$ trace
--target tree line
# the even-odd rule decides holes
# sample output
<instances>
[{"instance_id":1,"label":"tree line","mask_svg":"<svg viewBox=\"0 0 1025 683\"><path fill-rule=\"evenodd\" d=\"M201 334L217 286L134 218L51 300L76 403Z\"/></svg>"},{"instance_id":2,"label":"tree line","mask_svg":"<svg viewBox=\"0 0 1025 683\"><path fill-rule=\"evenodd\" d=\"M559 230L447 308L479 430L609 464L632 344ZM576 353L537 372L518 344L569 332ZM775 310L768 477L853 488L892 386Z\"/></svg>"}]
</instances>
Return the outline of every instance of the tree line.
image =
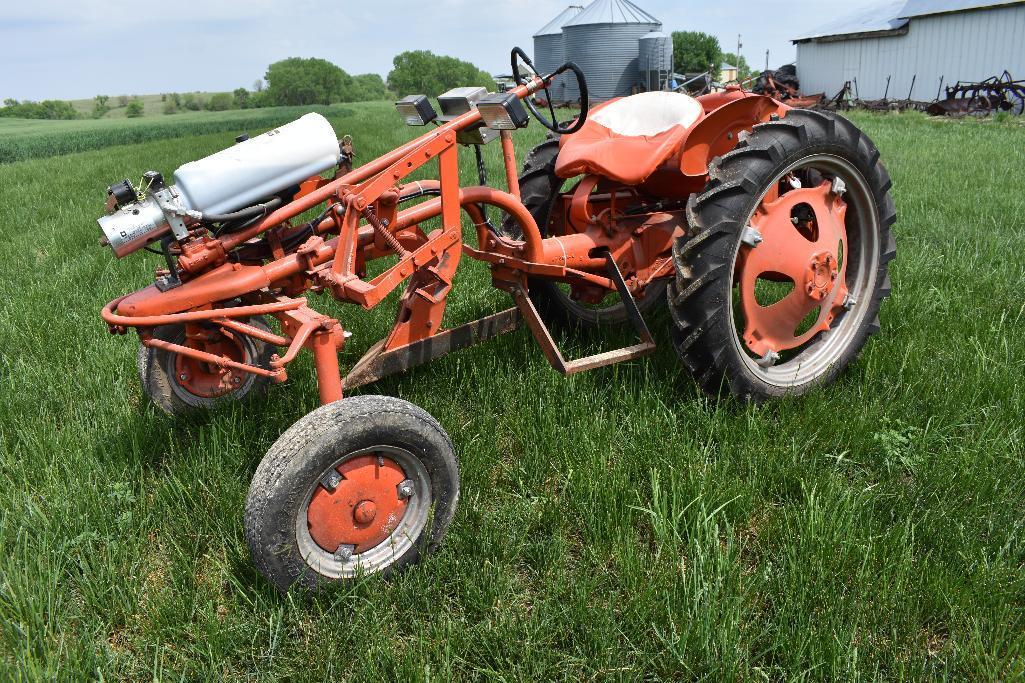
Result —
<instances>
[{"instance_id":1,"label":"tree line","mask_svg":"<svg viewBox=\"0 0 1025 683\"><path fill-rule=\"evenodd\" d=\"M723 64L729 64L738 68L738 78L743 79L749 77L753 72L743 55L738 56L732 53L722 51L719 41L716 37L702 32L678 31L672 33L674 53L674 71L683 74L697 74L709 71L714 75L718 74Z\"/></svg>"},{"instance_id":2,"label":"tree line","mask_svg":"<svg viewBox=\"0 0 1025 683\"><path fill-rule=\"evenodd\" d=\"M398 94L414 93L435 96L456 86L477 85L496 89L492 76L469 62L423 50L402 52L393 59L393 67L386 80L374 73L352 75L328 60L317 58L289 58L270 64L263 79L255 82L251 89L242 87L233 91L209 94L195 93L166 93L161 95L161 112L166 115L186 111L247 109L276 106L318 105L392 99ZM126 117L135 118L145 115L144 103L140 98L122 95L113 100L109 95L96 95L90 113L79 112L70 101L46 100L40 102L6 99L0 110L0 117L54 119L102 118L115 108L124 108Z\"/></svg>"}]
</instances>

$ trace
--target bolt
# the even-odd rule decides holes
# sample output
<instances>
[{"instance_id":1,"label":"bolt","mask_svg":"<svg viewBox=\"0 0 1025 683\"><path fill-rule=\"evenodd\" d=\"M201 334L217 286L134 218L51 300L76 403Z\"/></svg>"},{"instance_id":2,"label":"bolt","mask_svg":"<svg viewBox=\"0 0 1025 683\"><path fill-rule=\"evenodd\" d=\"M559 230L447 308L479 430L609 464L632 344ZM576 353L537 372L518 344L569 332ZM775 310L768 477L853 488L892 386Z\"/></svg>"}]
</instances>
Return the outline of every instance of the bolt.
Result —
<instances>
[{"instance_id":1,"label":"bolt","mask_svg":"<svg viewBox=\"0 0 1025 683\"><path fill-rule=\"evenodd\" d=\"M837 177L832 180L831 189L832 193L838 196L842 196L846 191L846 185L842 179Z\"/></svg>"},{"instance_id":2,"label":"bolt","mask_svg":"<svg viewBox=\"0 0 1025 683\"><path fill-rule=\"evenodd\" d=\"M769 350L757 361L756 361L759 366L766 369L775 365L780 360L780 356L776 351Z\"/></svg>"},{"instance_id":3,"label":"bolt","mask_svg":"<svg viewBox=\"0 0 1025 683\"><path fill-rule=\"evenodd\" d=\"M850 310L856 305L857 301L855 297L848 293L844 299L843 306L845 310Z\"/></svg>"},{"instance_id":4,"label":"bolt","mask_svg":"<svg viewBox=\"0 0 1025 683\"><path fill-rule=\"evenodd\" d=\"M334 554L334 559L340 562L347 562L352 558L355 546L351 544L340 544Z\"/></svg>"},{"instance_id":5,"label":"bolt","mask_svg":"<svg viewBox=\"0 0 1025 683\"><path fill-rule=\"evenodd\" d=\"M235 375L232 379L233 384L238 385L241 383L241 378Z\"/></svg>"},{"instance_id":6,"label":"bolt","mask_svg":"<svg viewBox=\"0 0 1025 683\"><path fill-rule=\"evenodd\" d=\"M368 525L375 519L377 510L375 504L369 500L363 500L358 503L355 508L353 513L354 519L357 524Z\"/></svg>"},{"instance_id":7,"label":"bolt","mask_svg":"<svg viewBox=\"0 0 1025 683\"><path fill-rule=\"evenodd\" d=\"M321 481L321 485L330 492L333 492L341 482L341 476L337 471L333 470L325 476Z\"/></svg>"},{"instance_id":8,"label":"bolt","mask_svg":"<svg viewBox=\"0 0 1025 683\"><path fill-rule=\"evenodd\" d=\"M744 228L741 237L741 242L751 247L757 247L764 239L761 233L754 226L749 225Z\"/></svg>"},{"instance_id":9,"label":"bolt","mask_svg":"<svg viewBox=\"0 0 1025 683\"><path fill-rule=\"evenodd\" d=\"M183 382L187 381L189 379L188 378L187 374L183 373L182 372L179 376L179 380Z\"/></svg>"},{"instance_id":10,"label":"bolt","mask_svg":"<svg viewBox=\"0 0 1025 683\"><path fill-rule=\"evenodd\" d=\"M793 189L801 189L803 186L799 178L791 174L787 176L787 181Z\"/></svg>"},{"instance_id":11,"label":"bolt","mask_svg":"<svg viewBox=\"0 0 1025 683\"><path fill-rule=\"evenodd\" d=\"M397 492L398 498L404 500L412 497L415 493L414 481L407 479L397 484Z\"/></svg>"},{"instance_id":12,"label":"bolt","mask_svg":"<svg viewBox=\"0 0 1025 683\"><path fill-rule=\"evenodd\" d=\"M384 460L383 456L378 455L376 459L377 465L379 467L383 467L384 465Z\"/></svg>"}]
</instances>

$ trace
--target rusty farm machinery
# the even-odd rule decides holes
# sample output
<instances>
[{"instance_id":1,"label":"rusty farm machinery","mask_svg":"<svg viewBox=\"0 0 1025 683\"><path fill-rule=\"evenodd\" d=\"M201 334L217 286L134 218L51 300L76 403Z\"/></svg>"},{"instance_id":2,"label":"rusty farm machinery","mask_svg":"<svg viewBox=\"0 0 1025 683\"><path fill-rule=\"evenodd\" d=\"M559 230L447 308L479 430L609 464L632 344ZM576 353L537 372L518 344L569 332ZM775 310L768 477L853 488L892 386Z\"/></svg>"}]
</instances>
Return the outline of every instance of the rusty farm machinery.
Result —
<instances>
[{"instance_id":1,"label":"rusty farm machinery","mask_svg":"<svg viewBox=\"0 0 1025 683\"><path fill-rule=\"evenodd\" d=\"M254 474L245 508L245 535L255 564L274 586L314 588L365 573L397 571L438 546L456 510L460 466L444 427L418 406L396 399L346 391L525 324L556 371L571 374L649 355L657 346L647 321L655 307L666 307L676 353L705 392L753 402L806 393L836 379L877 329L880 303L889 293L888 263L895 255L890 181L874 143L853 124L839 115L793 108L775 99L734 89L695 98L680 93L646 92L589 108L584 74L570 62L551 74L538 74L523 51L514 49L512 66L517 85L506 94L461 87L439 98L441 115L425 95L409 95L396 104L407 125L426 127L424 134L375 160L354 168L351 138L338 139L328 120L315 113L178 168L172 182L157 171L109 187L106 215L99 219L104 241L121 258L145 247L163 254L163 265L148 286L110 301L101 314L112 333L138 332L138 373L145 395L171 415L244 398L287 379L287 366L304 348L312 352L322 406L297 421L270 448ZM393 328L342 378L338 353L350 336L342 321L316 311L303 294L322 291L355 311L374 308L404 285ZM487 263L494 286L511 296L511 309L447 330L443 316L462 257ZM549 330L602 324L631 326L639 340L628 347L577 360L564 359ZM460 185L459 150L494 143L502 147L508 189ZM532 96L565 72L576 77L582 96L580 111L569 123L536 105ZM512 133L532 118L552 134L517 167ZM436 180L410 179L423 168L437 170ZM368 263L387 258L377 275L368 277ZM485 208L499 209L505 220L491 222Z\"/></svg>"}]
</instances>

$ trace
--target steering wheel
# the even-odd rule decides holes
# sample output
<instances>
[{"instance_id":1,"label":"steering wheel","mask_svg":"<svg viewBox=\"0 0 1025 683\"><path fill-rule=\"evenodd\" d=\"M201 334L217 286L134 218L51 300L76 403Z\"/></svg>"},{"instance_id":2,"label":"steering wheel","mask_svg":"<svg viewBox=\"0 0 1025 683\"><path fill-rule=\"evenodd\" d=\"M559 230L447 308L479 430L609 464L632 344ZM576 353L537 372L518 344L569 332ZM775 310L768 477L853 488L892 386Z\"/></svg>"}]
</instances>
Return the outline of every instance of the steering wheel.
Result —
<instances>
[{"instance_id":1,"label":"steering wheel","mask_svg":"<svg viewBox=\"0 0 1025 683\"><path fill-rule=\"evenodd\" d=\"M551 115L550 120L540 113L534 104L532 95L524 99L529 110L542 126L559 135L566 135L574 133L581 129L586 121L588 109L588 90L585 75L578 65L572 62L566 62L553 73L547 76L542 76L537 70L530 59L521 48L516 47L512 49L511 60L513 77L517 85L523 85L529 80L520 74L520 60L530 69L528 76L534 76L542 79L546 90L550 87L555 77L567 71L572 71L576 78L580 94L580 113L574 122L559 124L551 96L546 98L549 111Z\"/></svg>"}]
</instances>

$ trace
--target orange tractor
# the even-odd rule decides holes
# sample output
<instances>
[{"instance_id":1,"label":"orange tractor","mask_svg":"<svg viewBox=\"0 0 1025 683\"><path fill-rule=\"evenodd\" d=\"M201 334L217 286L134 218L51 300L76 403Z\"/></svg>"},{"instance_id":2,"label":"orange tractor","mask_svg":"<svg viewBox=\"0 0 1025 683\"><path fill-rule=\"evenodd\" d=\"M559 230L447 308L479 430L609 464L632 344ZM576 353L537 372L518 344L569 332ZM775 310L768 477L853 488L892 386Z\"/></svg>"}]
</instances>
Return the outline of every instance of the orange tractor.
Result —
<instances>
[{"instance_id":1,"label":"orange tractor","mask_svg":"<svg viewBox=\"0 0 1025 683\"><path fill-rule=\"evenodd\" d=\"M834 379L878 328L879 303L889 292L887 265L896 252L890 230L895 218L888 176L869 137L841 116L790 108L772 99L735 89L694 99L683 94L653 91L589 107L584 74L572 63L542 76L518 47L512 54L517 86L505 94L461 87L438 98L441 115L424 95L405 97L396 106L408 125L432 126L423 136L355 169L351 144L316 113L180 168L169 185L158 172L147 172L139 187L127 181L111 186L101 230L118 257L145 248L162 253L166 261L152 285L108 303L101 315L114 334L135 328L139 336L138 370L144 391L155 405L173 414L245 397L286 379L286 367L304 347L313 352L322 406L296 422L269 450L254 474L245 509L245 534L256 566L280 590L298 584L312 588L365 573L396 571L437 546L454 515L459 492L459 466L443 426L420 408L396 398L363 395L343 399L343 388L350 389L514 329L524 321L553 367L565 375L644 356L656 348L643 314L667 305L677 354L705 391L755 402L807 392ZM325 291L339 301L371 309L405 283L393 329L342 378L337 357L349 334L339 321L312 309L302 294ZM447 300L461 257L488 263L494 286L509 293L513 308L449 330L442 325ZM640 341L629 347L577 360L564 359L548 330L601 324L632 325ZM461 146L479 150L494 140L502 147L508 192L481 185L461 188L458 161ZM566 71L578 79L582 102L577 118L562 124L538 95ZM528 124L531 115L553 134L528 154L521 174L517 170L511 132ZM366 276L370 261L391 258L378 276ZM437 180L409 179L423 167L437 168ZM463 211L472 223L475 240L463 240ZM492 223L489 206L504 217Z\"/></svg>"}]
</instances>

